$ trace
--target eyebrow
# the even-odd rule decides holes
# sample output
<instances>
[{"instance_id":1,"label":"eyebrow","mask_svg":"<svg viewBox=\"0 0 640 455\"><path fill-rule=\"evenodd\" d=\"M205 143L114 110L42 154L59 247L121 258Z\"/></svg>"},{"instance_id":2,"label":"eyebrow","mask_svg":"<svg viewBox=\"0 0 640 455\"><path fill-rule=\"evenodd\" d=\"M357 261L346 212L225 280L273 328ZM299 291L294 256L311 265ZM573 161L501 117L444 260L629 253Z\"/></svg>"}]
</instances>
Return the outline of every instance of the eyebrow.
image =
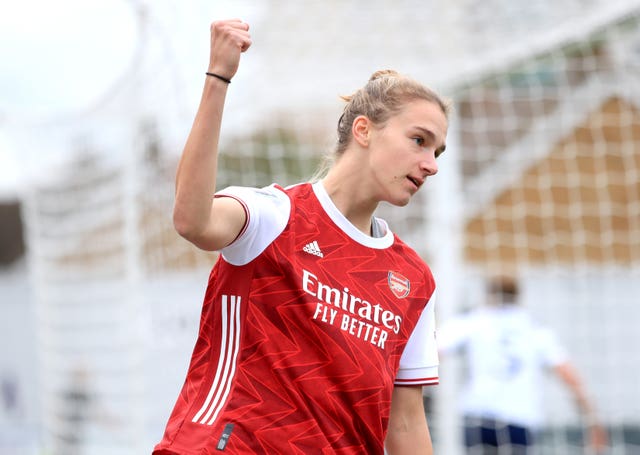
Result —
<instances>
[{"instance_id":1,"label":"eyebrow","mask_svg":"<svg viewBox=\"0 0 640 455\"><path fill-rule=\"evenodd\" d=\"M430 137L432 141L436 141L436 135L430 130L420 126L415 126L415 128L424 134ZM442 146L437 149L436 148L435 154L436 158L443 153L446 149L446 144L443 144Z\"/></svg>"}]
</instances>

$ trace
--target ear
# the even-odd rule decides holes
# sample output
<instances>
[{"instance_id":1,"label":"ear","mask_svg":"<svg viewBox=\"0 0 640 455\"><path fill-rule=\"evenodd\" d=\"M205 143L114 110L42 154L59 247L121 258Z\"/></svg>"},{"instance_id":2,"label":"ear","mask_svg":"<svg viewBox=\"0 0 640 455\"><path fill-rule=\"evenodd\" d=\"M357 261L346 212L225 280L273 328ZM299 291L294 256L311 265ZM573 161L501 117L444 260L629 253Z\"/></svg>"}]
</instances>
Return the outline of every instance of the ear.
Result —
<instances>
[{"instance_id":1,"label":"ear","mask_svg":"<svg viewBox=\"0 0 640 455\"><path fill-rule=\"evenodd\" d=\"M370 119L363 115L358 115L354 120L352 126L352 134L354 139L360 146L364 147L368 147L369 143L369 138L371 130L372 125Z\"/></svg>"}]
</instances>

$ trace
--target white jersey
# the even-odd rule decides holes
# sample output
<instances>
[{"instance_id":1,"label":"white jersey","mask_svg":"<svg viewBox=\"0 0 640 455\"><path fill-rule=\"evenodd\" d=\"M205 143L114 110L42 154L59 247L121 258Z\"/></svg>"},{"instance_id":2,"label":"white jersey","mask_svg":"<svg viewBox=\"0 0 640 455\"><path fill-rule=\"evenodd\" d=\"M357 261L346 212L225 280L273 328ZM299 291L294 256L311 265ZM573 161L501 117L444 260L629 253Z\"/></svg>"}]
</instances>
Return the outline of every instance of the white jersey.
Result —
<instances>
[{"instance_id":1,"label":"white jersey","mask_svg":"<svg viewBox=\"0 0 640 455\"><path fill-rule=\"evenodd\" d=\"M542 423L541 394L540 384L546 369L566 362L566 353L558 344L552 332L536 325L521 307L486 307L445 322L437 332L438 348L444 356L462 349L467 356L468 376L461 402L462 411L466 416L490 418L529 427L535 427Z\"/></svg>"}]
</instances>

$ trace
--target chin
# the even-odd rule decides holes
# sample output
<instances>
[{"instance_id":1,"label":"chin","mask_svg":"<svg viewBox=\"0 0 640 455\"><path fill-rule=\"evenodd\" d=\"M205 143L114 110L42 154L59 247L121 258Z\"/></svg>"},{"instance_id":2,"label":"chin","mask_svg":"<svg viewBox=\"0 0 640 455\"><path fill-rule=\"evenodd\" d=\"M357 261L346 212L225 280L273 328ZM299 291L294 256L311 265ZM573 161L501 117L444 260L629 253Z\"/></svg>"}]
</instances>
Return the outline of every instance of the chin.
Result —
<instances>
[{"instance_id":1,"label":"chin","mask_svg":"<svg viewBox=\"0 0 640 455\"><path fill-rule=\"evenodd\" d=\"M396 188L395 191L389 191L380 199L394 206L401 207L408 205L412 198L415 193L405 188Z\"/></svg>"},{"instance_id":2,"label":"chin","mask_svg":"<svg viewBox=\"0 0 640 455\"><path fill-rule=\"evenodd\" d=\"M407 197L399 198L393 198L387 201L388 202L394 206L403 207L409 204L410 200L411 200L411 196Z\"/></svg>"}]
</instances>

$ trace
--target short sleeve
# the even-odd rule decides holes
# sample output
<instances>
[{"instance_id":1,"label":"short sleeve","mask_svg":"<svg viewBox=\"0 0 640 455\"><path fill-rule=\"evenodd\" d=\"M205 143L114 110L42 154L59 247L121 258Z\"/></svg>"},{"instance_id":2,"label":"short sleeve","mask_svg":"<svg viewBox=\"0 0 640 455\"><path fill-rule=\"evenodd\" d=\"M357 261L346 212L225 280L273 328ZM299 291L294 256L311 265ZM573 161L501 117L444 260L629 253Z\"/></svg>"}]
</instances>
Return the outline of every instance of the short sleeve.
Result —
<instances>
[{"instance_id":1,"label":"short sleeve","mask_svg":"<svg viewBox=\"0 0 640 455\"><path fill-rule=\"evenodd\" d=\"M435 334L435 292L422 314L407 343L400 360L399 370L395 380L395 385L433 385L438 384L438 353Z\"/></svg>"},{"instance_id":2,"label":"short sleeve","mask_svg":"<svg viewBox=\"0 0 640 455\"><path fill-rule=\"evenodd\" d=\"M234 186L226 188L215 194L215 197L232 197L242 204L246 214L247 220L242 230L236 239L229 245L220 251L226 261L234 265L245 265L254 259L272 242L276 239L286 226L290 216L291 204L290 200L286 193L274 185L259 189L255 188Z\"/></svg>"}]
</instances>

